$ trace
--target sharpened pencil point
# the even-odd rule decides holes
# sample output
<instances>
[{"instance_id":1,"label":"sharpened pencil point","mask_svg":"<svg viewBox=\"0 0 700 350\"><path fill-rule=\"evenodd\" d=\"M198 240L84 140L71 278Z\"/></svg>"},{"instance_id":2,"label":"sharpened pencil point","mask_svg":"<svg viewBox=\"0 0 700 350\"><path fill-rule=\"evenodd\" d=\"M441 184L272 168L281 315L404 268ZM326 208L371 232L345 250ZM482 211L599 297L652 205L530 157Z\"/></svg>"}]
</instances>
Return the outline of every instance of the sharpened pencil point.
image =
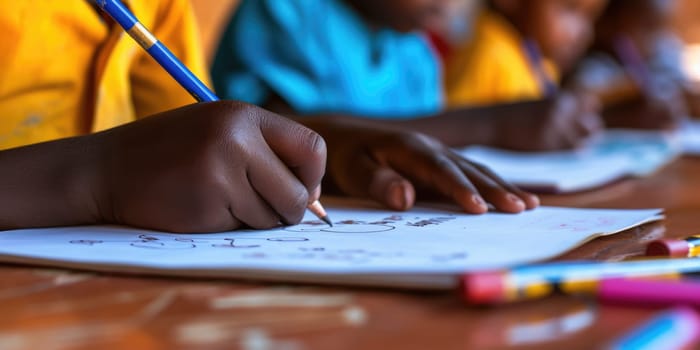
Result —
<instances>
[{"instance_id":1,"label":"sharpened pencil point","mask_svg":"<svg viewBox=\"0 0 700 350\"><path fill-rule=\"evenodd\" d=\"M321 220L328 224L331 227L333 227L333 223L332 222L329 218L328 216L323 216L325 217L321 217Z\"/></svg>"},{"instance_id":2,"label":"sharpened pencil point","mask_svg":"<svg viewBox=\"0 0 700 350\"><path fill-rule=\"evenodd\" d=\"M325 210L321 204L318 200L316 200L309 204L308 209L317 217L332 227L333 226L332 222L329 218Z\"/></svg>"}]
</instances>

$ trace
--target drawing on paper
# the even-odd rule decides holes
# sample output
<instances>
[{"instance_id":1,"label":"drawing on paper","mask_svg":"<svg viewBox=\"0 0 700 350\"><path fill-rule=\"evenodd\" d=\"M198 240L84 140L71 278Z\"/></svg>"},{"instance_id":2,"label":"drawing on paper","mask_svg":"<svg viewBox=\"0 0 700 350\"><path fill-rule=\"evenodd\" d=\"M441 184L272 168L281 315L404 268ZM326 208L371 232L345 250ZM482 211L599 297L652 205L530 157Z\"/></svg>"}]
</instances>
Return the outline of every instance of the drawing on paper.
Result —
<instances>
[{"instance_id":1,"label":"drawing on paper","mask_svg":"<svg viewBox=\"0 0 700 350\"><path fill-rule=\"evenodd\" d=\"M283 228L285 231L294 232L317 232L340 233L377 233L395 230L401 224L413 227L422 227L441 224L457 218L453 215L423 219L417 216L413 221L406 219L401 215L394 214L386 217L380 220L373 221L351 220L344 220L335 222L332 228L320 220L310 220L304 221L297 225Z\"/></svg>"},{"instance_id":2,"label":"drawing on paper","mask_svg":"<svg viewBox=\"0 0 700 350\"><path fill-rule=\"evenodd\" d=\"M192 234L178 234L155 233L151 234L141 234L132 239L116 240L79 239L69 241L70 244L89 246L109 244L127 244L131 247L145 249L178 250L192 249L199 247L207 247L229 249L246 249L265 248L265 243L278 242L276 243L306 242L311 240L303 236L275 237L253 237L242 234L238 236L233 234L226 237L214 238ZM355 220L342 220L335 222L332 228L320 220L306 220L295 226L281 227L272 231L276 233L283 231L297 233L315 233L366 234L394 231L399 226L416 227L420 228L428 226L439 225L455 219L454 215L431 217L420 217L406 218L402 215L394 214L378 220L371 221ZM325 256L333 260L364 260L382 255L378 252L372 253L364 251L327 251L322 247L317 247L310 251L306 248L300 248L299 252L295 253L295 257L307 257L311 254L317 254L323 251ZM435 257L435 260L450 260L463 257L443 257ZM260 253L254 257L262 258L265 254Z\"/></svg>"},{"instance_id":3,"label":"drawing on paper","mask_svg":"<svg viewBox=\"0 0 700 350\"><path fill-rule=\"evenodd\" d=\"M170 234L166 233L140 234L132 239L116 240L95 240L87 239L73 240L68 243L77 245L92 246L108 244L127 244L131 247L145 249L174 250L199 248L212 248L246 250L251 250L241 257L256 260L282 258L297 260L318 260L332 262L343 262L355 264L366 264L378 259L405 259L405 252L382 249L340 249L317 245L296 246L281 255L265 244L286 243L313 243L311 238L301 236L265 237L247 235L242 232L238 235L233 234L215 238L210 236L191 234ZM295 226L281 227L269 233L287 232L317 234L328 233L364 234L384 232L394 230L399 226L416 227L420 228L433 225L439 225L454 219L454 216L426 217L416 217L406 218L400 215L391 215L378 220L371 221L353 220L343 220L335 222L333 228L319 220L307 220ZM437 263L446 263L467 259L468 254L463 251L432 255L430 259Z\"/></svg>"},{"instance_id":4,"label":"drawing on paper","mask_svg":"<svg viewBox=\"0 0 700 350\"><path fill-rule=\"evenodd\" d=\"M150 249L190 249L195 248L199 245L205 245L217 248L258 248L262 246L261 241L274 242L302 242L310 240L304 237L271 237L273 238L253 237L224 238L218 239L195 239L182 236L169 235L165 234L161 235L141 234L136 239L130 240L93 240L85 239L68 241L71 244L91 246L102 244L112 244L117 243L128 244L132 247Z\"/></svg>"},{"instance_id":5,"label":"drawing on paper","mask_svg":"<svg viewBox=\"0 0 700 350\"><path fill-rule=\"evenodd\" d=\"M390 231L397 228L388 221L380 223L351 220L346 220L337 222L331 227L319 220L309 220L294 226L285 227L284 230L290 232L317 232L340 233L374 233Z\"/></svg>"}]
</instances>

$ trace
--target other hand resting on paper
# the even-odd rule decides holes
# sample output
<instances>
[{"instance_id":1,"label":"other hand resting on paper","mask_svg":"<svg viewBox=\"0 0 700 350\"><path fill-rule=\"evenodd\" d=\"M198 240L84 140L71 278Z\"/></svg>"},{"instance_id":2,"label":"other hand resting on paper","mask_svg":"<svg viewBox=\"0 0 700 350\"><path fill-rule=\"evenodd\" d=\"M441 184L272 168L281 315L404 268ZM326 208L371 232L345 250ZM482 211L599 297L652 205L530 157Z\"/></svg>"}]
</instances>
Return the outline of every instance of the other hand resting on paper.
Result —
<instances>
[{"instance_id":1,"label":"other hand resting on paper","mask_svg":"<svg viewBox=\"0 0 700 350\"><path fill-rule=\"evenodd\" d=\"M298 118L303 123L323 136L328 146L328 164L324 187L327 191L332 189L347 195L373 199L394 210L409 210L416 200L416 192L420 195L439 194L452 200L467 212L477 214L487 212L489 202L499 211L515 213L538 206L538 197L523 191L504 181L486 167L469 161L461 157L437 140L424 134L387 124L381 125L373 121L359 118L333 117Z\"/></svg>"},{"instance_id":2,"label":"other hand resting on paper","mask_svg":"<svg viewBox=\"0 0 700 350\"><path fill-rule=\"evenodd\" d=\"M624 128L672 130L677 129L687 119L688 111L685 99L683 92L673 85L667 84L663 89L654 94L643 94L633 97L628 100L613 104L604 110L604 114L606 125L613 128Z\"/></svg>"},{"instance_id":3,"label":"other hand resting on paper","mask_svg":"<svg viewBox=\"0 0 700 350\"><path fill-rule=\"evenodd\" d=\"M493 107L495 113L492 127L490 132L493 136L490 146L520 151L537 152L576 148L580 147L591 137L602 130L604 126L602 119L598 114L599 107L595 99L582 94L566 93L561 93L555 97L539 100L521 102Z\"/></svg>"}]
</instances>

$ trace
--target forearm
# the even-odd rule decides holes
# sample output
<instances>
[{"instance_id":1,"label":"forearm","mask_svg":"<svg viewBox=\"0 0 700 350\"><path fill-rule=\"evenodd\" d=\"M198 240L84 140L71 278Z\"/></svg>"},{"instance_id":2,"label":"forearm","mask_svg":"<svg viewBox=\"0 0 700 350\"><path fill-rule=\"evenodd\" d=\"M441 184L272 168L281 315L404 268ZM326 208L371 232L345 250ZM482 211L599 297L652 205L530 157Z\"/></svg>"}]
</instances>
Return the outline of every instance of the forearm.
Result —
<instances>
[{"instance_id":1,"label":"forearm","mask_svg":"<svg viewBox=\"0 0 700 350\"><path fill-rule=\"evenodd\" d=\"M340 128L344 126L363 127L371 129L390 129L395 131L399 130L423 133L439 140L448 146L457 147L473 144L493 144L493 135L495 130L494 119L498 114L495 110L500 108L496 107L470 108L442 112L436 115L412 119L379 119L342 115L319 115L312 117L290 117L296 121L309 127L323 135L330 129Z\"/></svg>"},{"instance_id":2,"label":"forearm","mask_svg":"<svg viewBox=\"0 0 700 350\"><path fill-rule=\"evenodd\" d=\"M0 152L0 230L20 228L90 224L99 222L99 212L94 193L96 176L90 171L97 168L95 164L99 156L93 136L66 139L7 150Z\"/></svg>"},{"instance_id":3,"label":"forearm","mask_svg":"<svg viewBox=\"0 0 700 350\"><path fill-rule=\"evenodd\" d=\"M493 111L499 106L463 108L444 111L433 117L407 120L403 120L399 122L403 127L429 135L441 141L445 144L451 147L461 147L476 144L489 145L493 143L495 130L495 121L496 115Z\"/></svg>"}]
</instances>

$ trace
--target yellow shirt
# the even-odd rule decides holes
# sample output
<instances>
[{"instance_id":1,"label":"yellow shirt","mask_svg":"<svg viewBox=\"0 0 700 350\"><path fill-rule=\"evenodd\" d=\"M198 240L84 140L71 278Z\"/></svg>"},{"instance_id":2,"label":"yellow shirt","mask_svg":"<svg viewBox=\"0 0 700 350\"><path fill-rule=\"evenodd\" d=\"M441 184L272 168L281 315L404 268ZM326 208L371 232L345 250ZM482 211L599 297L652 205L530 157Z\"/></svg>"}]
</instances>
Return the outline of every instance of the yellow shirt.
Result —
<instances>
[{"instance_id":1,"label":"yellow shirt","mask_svg":"<svg viewBox=\"0 0 700 350\"><path fill-rule=\"evenodd\" d=\"M87 0L0 0L0 87L0 149L99 131L165 110L194 102L193 98L181 87L117 25L103 19ZM197 75L204 78L206 71L189 0L133 0L127 2L137 17Z\"/></svg>"},{"instance_id":2,"label":"yellow shirt","mask_svg":"<svg viewBox=\"0 0 700 350\"><path fill-rule=\"evenodd\" d=\"M445 71L445 83L448 106L481 105L503 103L540 98L545 95L545 88L538 77L538 73L534 71L523 45L523 38L516 28L500 15L490 11L482 11L478 17L470 41L457 48L447 61ZM554 82L558 80L556 69L551 61L544 59L540 70Z\"/></svg>"}]
</instances>

